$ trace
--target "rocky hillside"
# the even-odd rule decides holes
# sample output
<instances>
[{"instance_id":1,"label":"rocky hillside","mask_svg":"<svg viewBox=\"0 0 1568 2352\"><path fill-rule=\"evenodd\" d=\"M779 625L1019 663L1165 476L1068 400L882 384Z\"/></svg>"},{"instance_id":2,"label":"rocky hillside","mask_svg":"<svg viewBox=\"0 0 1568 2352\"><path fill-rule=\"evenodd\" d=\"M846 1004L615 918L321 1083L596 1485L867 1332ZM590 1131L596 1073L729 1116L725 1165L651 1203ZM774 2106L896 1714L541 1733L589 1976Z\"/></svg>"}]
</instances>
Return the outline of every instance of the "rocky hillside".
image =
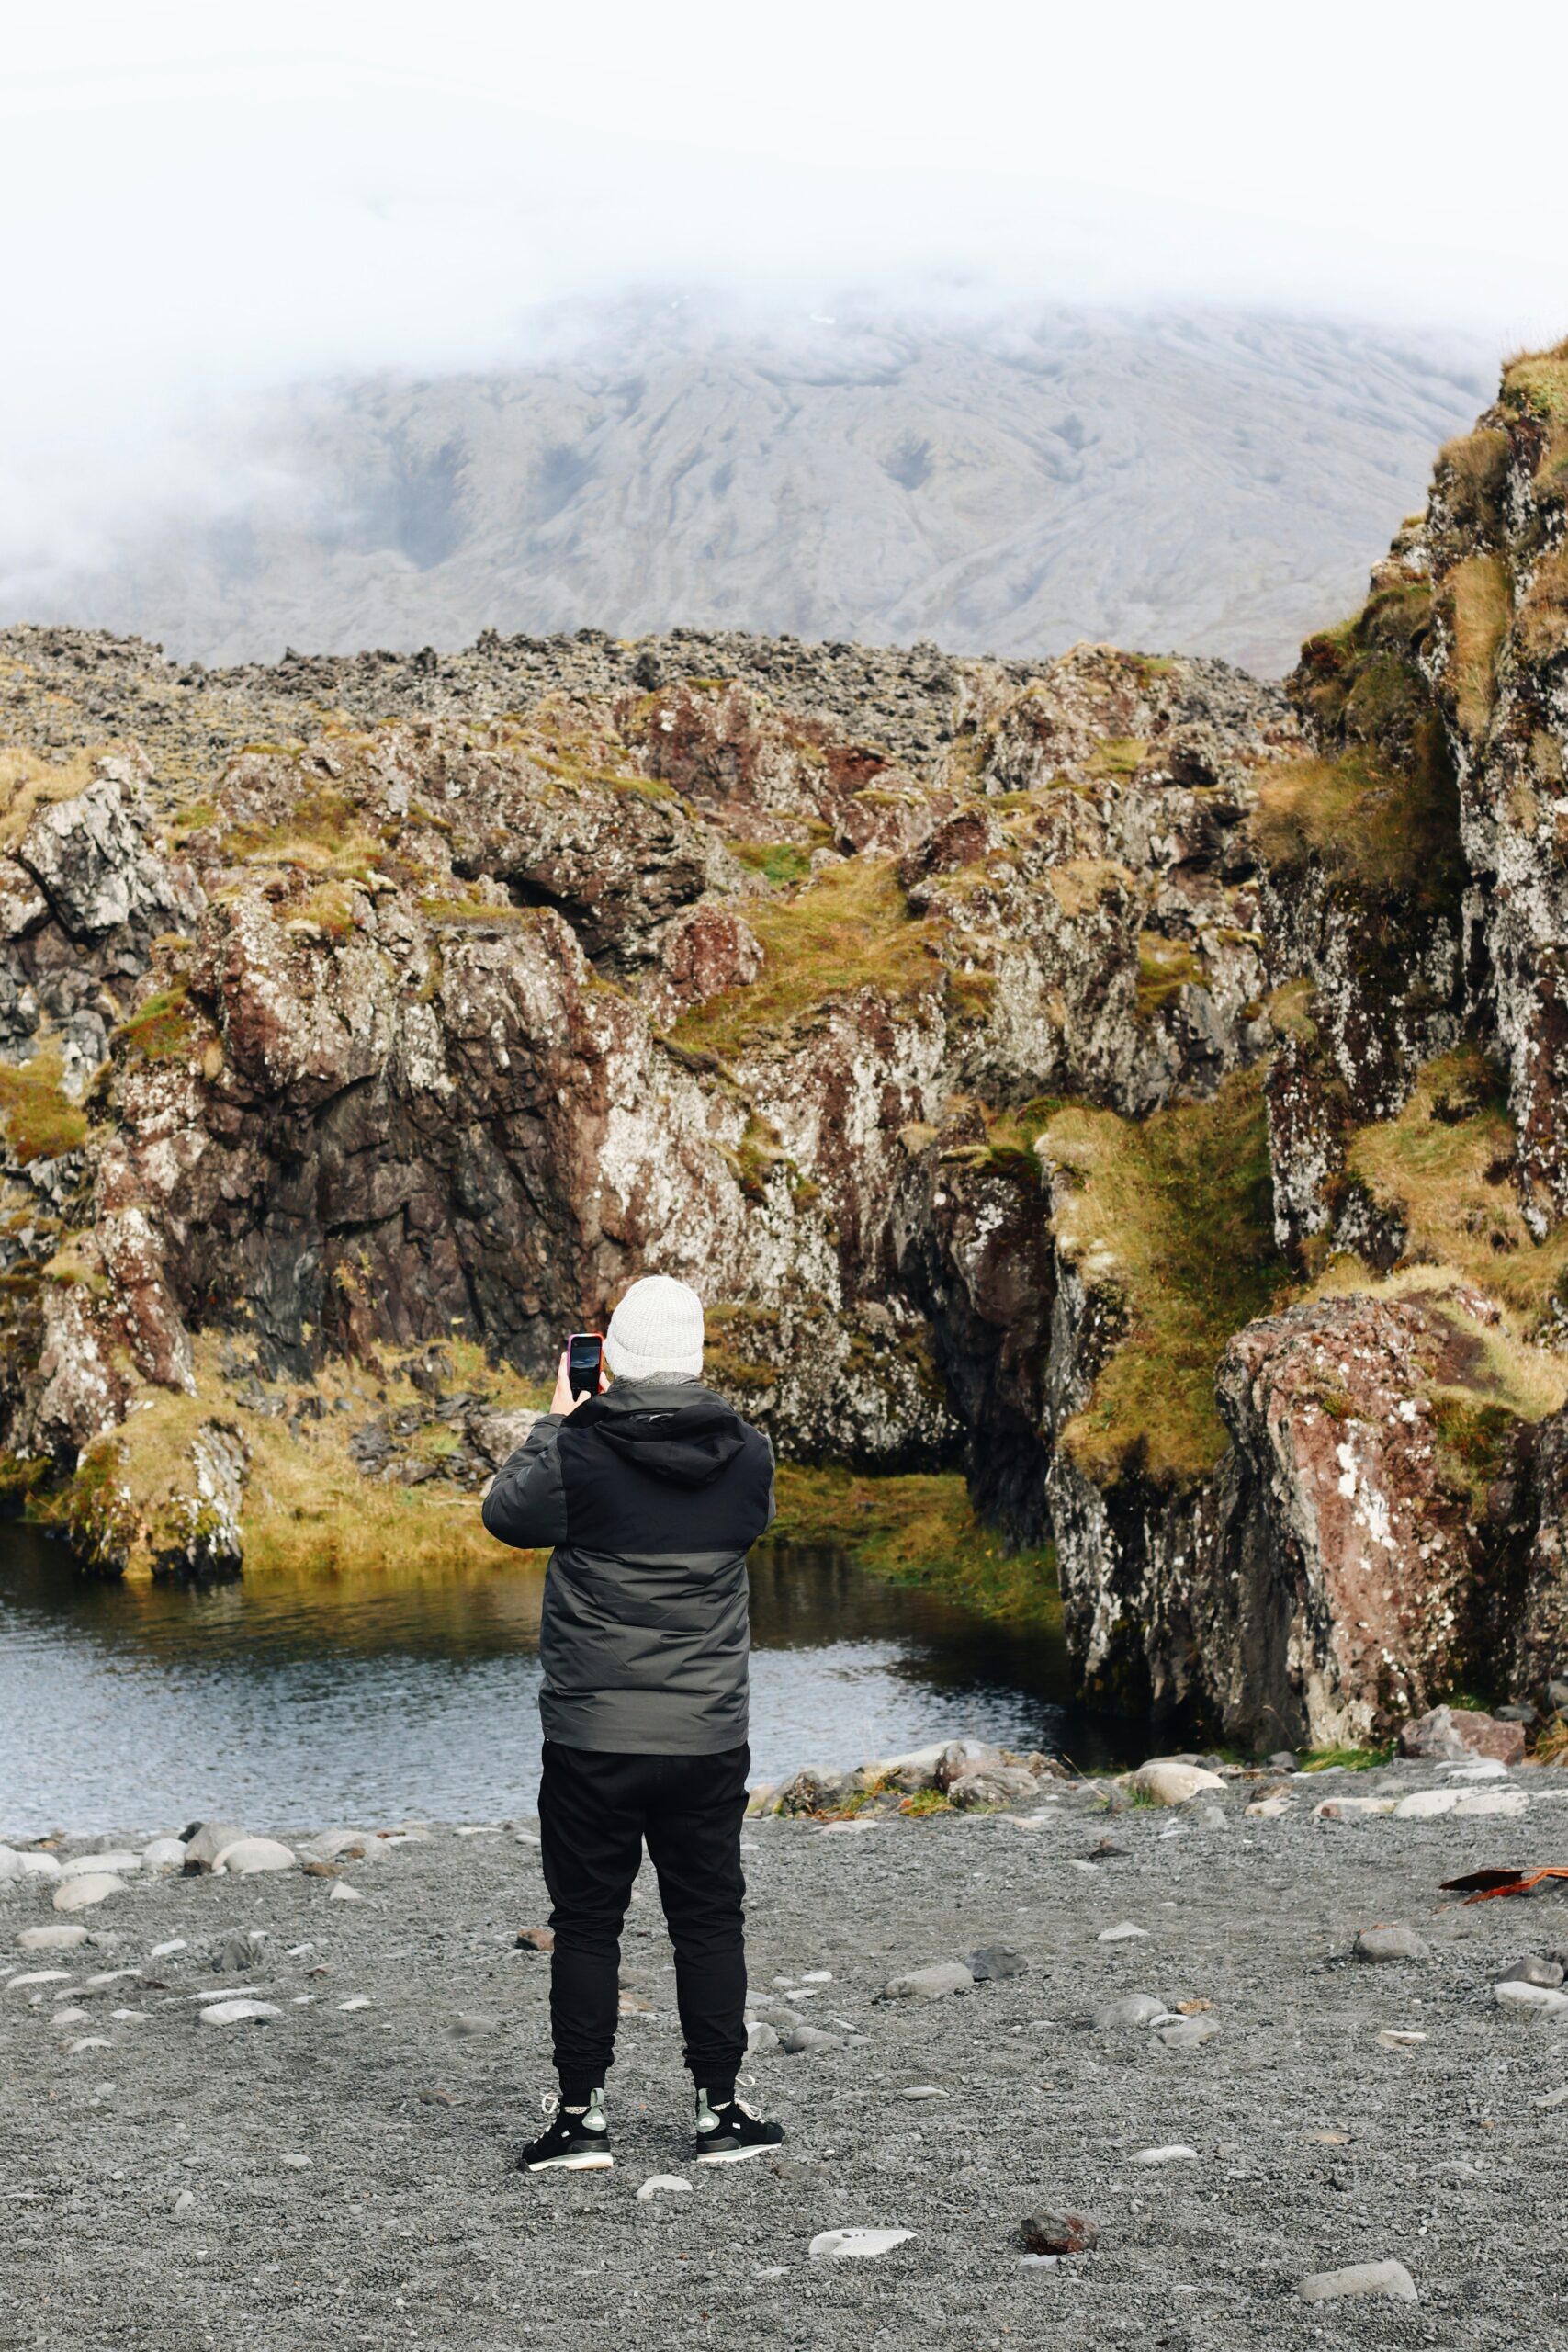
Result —
<instances>
[{"instance_id":1,"label":"rocky hillside","mask_svg":"<svg viewBox=\"0 0 1568 2352\"><path fill-rule=\"evenodd\" d=\"M675 623L1044 655L1085 637L1218 653L1269 675L1288 668L1303 629L1353 600L1370 542L1417 497L1432 447L1472 415L1492 355L1459 339L1442 346L1334 323L1206 312L1135 317L1074 310L1008 310L989 318L890 316L861 307L787 324L728 320L697 304L664 301L583 311L526 367L409 380L381 377L307 386L226 426L166 509L94 518L103 555L57 574L10 555L0 517L0 619L62 617L141 632L208 661L275 660L288 644L331 650L468 644L482 629L558 631L586 622L629 635Z\"/></svg>"},{"instance_id":2,"label":"rocky hillside","mask_svg":"<svg viewBox=\"0 0 1568 2352\"><path fill-rule=\"evenodd\" d=\"M793 1457L891 1472L964 1464L978 1511L1015 1544L1056 1542L1069 1639L1091 1684L1250 1740L1359 1739L1456 1689L1533 1697L1568 1653L1568 1241L1561 992L1568 686L1568 350L1517 362L1478 429L1441 453L1426 516L1404 529L1353 620L1307 644L1287 695L1216 662L1081 648L1037 666L722 637L482 640L465 657L290 662L273 671L180 671L138 643L39 628L0 637L6 804L0 826L5 1432L11 1491L62 1519L87 1566L187 1575L333 1550L349 1520L373 1543L418 1548L513 1440L560 1340L648 1262L691 1277L709 1299L715 1375Z\"/></svg>"}]
</instances>

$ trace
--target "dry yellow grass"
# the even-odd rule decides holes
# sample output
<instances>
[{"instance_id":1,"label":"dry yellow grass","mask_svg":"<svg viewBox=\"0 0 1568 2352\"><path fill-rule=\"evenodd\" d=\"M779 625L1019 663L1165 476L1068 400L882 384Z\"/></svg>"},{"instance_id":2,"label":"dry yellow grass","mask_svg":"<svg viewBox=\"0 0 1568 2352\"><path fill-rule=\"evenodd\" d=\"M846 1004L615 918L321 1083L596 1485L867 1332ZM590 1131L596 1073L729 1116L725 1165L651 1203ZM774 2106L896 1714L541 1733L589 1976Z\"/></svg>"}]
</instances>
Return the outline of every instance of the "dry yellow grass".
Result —
<instances>
[{"instance_id":1,"label":"dry yellow grass","mask_svg":"<svg viewBox=\"0 0 1568 2352\"><path fill-rule=\"evenodd\" d=\"M1256 827L1259 845L1269 863L1283 866L1314 857L1328 876L1379 897L1393 893L1433 905L1452 897L1462 882L1465 871L1459 842L1457 794L1442 752L1440 725L1434 712L1417 725L1410 763L1404 767L1384 767L1364 748L1332 758L1292 762L1268 769L1259 784Z\"/></svg>"},{"instance_id":2,"label":"dry yellow grass","mask_svg":"<svg viewBox=\"0 0 1568 2352\"><path fill-rule=\"evenodd\" d=\"M1365 1185L1375 1205L1396 1211L1407 1227L1409 1258L1452 1268L1533 1324L1568 1275L1568 1226L1560 1225L1543 1243L1534 1240L1520 1211L1511 1172L1517 1143L1501 1076L1475 1048L1465 1048L1426 1065L1404 1108L1394 1120L1360 1129L1349 1148L1348 1173Z\"/></svg>"},{"instance_id":3,"label":"dry yellow grass","mask_svg":"<svg viewBox=\"0 0 1568 2352\"><path fill-rule=\"evenodd\" d=\"M383 1358L384 1382L341 1360L325 1365L312 1385L327 1409L321 1419L305 1421L297 1438L283 1421L238 1404L219 1375L217 1341L205 1335L195 1343L196 1394L141 1385L122 1427L91 1451L88 1477L113 1474L129 1487L137 1510L151 1513L180 1476L189 1445L203 1423L215 1418L237 1425L252 1455L243 1516L245 1574L276 1577L359 1577L368 1580L470 1575L520 1560L542 1565L545 1555L510 1554L483 1531L479 1495L434 1479L412 1488L366 1477L348 1452L348 1435L358 1421L407 1406L418 1395L392 1354ZM507 1368L490 1363L474 1342L446 1342L454 1385L490 1390L499 1409L547 1403L547 1394ZM70 1512L68 1495L46 1506L47 1515L63 1520ZM342 1414L332 1408L341 1396L355 1408ZM388 1388L385 1407L374 1396L378 1384ZM132 1573L145 1573L145 1560L136 1559Z\"/></svg>"},{"instance_id":4,"label":"dry yellow grass","mask_svg":"<svg viewBox=\"0 0 1568 2352\"><path fill-rule=\"evenodd\" d=\"M1456 712L1461 729L1472 741L1478 741L1489 724L1496 700L1496 658L1512 617L1512 581L1506 563L1500 555L1483 553L1468 558L1454 568L1444 583L1452 616Z\"/></svg>"},{"instance_id":5,"label":"dry yellow grass","mask_svg":"<svg viewBox=\"0 0 1568 2352\"><path fill-rule=\"evenodd\" d=\"M1454 1268L1439 1265L1408 1265L1383 1278L1372 1277L1359 1261L1337 1256L1306 1296L1356 1295L1391 1301L1416 1301L1440 1309L1443 1319L1475 1346L1475 1366L1464 1382L1433 1384L1432 1394L1486 1399L1517 1419L1535 1421L1557 1411L1568 1401L1568 1360L1528 1342L1506 1321L1496 1325L1476 1316L1459 1301L1458 1286L1464 1278Z\"/></svg>"},{"instance_id":6,"label":"dry yellow grass","mask_svg":"<svg viewBox=\"0 0 1568 2352\"><path fill-rule=\"evenodd\" d=\"M945 976L935 953L936 923L912 918L890 860L856 858L828 869L809 887L773 900L747 900L746 918L762 945L765 961L758 980L683 1014L672 1034L681 1045L721 1054L737 1050L752 1038L784 1030L795 1019L868 987L895 1001L943 988Z\"/></svg>"},{"instance_id":7,"label":"dry yellow grass","mask_svg":"<svg viewBox=\"0 0 1568 2352\"><path fill-rule=\"evenodd\" d=\"M1560 547L1542 558L1537 566L1528 592L1518 609L1516 643L1527 661L1544 662L1560 653L1568 639L1568 547Z\"/></svg>"},{"instance_id":8,"label":"dry yellow grass","mask_svg":"<svg viewBox=\"0 0 1568 2352\"><path fill-rule=\"evenodd\" d=\"M78 1148L86 1140L86 1114L62 1091L62 1064L58 1051L47 1048L24 1064L0 1063L0 1125L9 1155L24 1166L36 1160L53 1159Z\"/></svg>"},{"instance_id":9,"label":"dry yellow grass","mask_svg":"<svg viewBox=\"0 0 1568 2352\"><path fill-rule=\"evenodd\" d=\"M1479 427L1468 435L1450 442L1438 452L1438 471L1446 481L1455 506L1461 517L1485 527L1495 526L1500 520L1512 443L1507 433L1495 427Z\"/></svg>"},{"instance_id":10,"label":"dry yellow grass","mask_svg":"<svg viewBox=\"0 0 1568 2352\"><path fill-rule=\"evenodd\" d=\"M105 754L101 749L75 751L64 762L55 763L35 751L20 748L0 749L0 849L14 849L22 840L36 812L42 807L77 797L93 781L95 763Z\"/></svg>"},{"instance_id":11,"label":"dry yellow grass","mask_svg":"<svg viewBox=\"0 0 1568 2352\"><path fill-rule=\"evenodd\" d=\"M1074 920L1093 910L1111 888L1134 887L1130 869L1117 861L1080 857L1051 866L1046 876L1048 886L1063 913Z\"/></svg>"},{"instance_id":12,"label":"dry yellow grass","mask_svg":"<svg viewBox=\"0 0 1568 2352\"><path fill-rule=\"evenodd\" d=\"M1143 1471L1161 1481L1186 1481L1204 1475L1228 1442L1213 1397L1213 1376L1221 1353L1233 1332L1275 1306L1288 1272L1274 1243L1266 1127L1259 1074L1255 1070L1233 1075L1208 1102L1159 1112L1140 1123L1076 1104L1057 1112L1044 1130L1042 1150L1075 1183L1074 1196L1057 1218L1057 1248L1078 1265L1086 1282L1121 1299L1126 1325L1083 1410L1069 1423L1063 1441L1080 1467L1103 1484L1125 1471Z\"/></svg>"}]
</instances>

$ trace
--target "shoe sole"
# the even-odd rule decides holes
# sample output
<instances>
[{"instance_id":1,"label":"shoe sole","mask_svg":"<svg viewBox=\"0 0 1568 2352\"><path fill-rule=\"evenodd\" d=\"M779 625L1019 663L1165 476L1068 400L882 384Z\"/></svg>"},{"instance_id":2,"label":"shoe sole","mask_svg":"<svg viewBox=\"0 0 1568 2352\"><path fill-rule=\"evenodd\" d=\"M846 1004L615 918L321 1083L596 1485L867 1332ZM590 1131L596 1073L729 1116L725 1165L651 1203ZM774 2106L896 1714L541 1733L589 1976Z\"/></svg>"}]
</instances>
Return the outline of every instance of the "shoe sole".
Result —
<instances>
[{"instance_id":1,"label":"shoe sole","mask_svg":"<svg viewBox=\"0 0 1568 2352\"><path fill-rule=\"evenodd\" d=\"M700 2165L714 2165L741 2162L751 2158L778 2153L782 2143L764 2143L708 2151L696 2155L695 2162Z\"/></svg>"},{"instance_id":2,"label":"shoe sole","mask_svg":"<svg viewBox=\"0 0 1568 2352\"><path fill-rule=\"evenodd\" d=\"M552 2169L580 2170L614 2168L614 2157L606 2152L590 2151L544 2159L526 2164L523 2168L531 2173Z\"/></svg>"}]
</instances>

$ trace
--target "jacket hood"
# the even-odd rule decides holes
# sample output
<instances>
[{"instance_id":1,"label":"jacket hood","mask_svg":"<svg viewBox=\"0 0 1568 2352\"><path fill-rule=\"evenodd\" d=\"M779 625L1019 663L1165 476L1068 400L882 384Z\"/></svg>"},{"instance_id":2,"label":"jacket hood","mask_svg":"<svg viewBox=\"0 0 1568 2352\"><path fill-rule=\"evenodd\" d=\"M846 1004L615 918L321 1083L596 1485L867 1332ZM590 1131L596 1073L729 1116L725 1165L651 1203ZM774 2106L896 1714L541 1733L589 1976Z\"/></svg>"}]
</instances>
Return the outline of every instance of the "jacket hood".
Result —
<instances>
[{"instance_id":1,"label":"jacket hood","mask_svg":"<svg viewBox=\"0 0 1568 2352\"><path fill-rule=\"evenodd\" d=\"M707 1487L744 1450L746 1428L729 1404L702 1388L622 1385L580 1406L571 1418L574 1427L592 1429L620 1460L670 1484L691 1488Z\"/></svg>"}]
</instances>

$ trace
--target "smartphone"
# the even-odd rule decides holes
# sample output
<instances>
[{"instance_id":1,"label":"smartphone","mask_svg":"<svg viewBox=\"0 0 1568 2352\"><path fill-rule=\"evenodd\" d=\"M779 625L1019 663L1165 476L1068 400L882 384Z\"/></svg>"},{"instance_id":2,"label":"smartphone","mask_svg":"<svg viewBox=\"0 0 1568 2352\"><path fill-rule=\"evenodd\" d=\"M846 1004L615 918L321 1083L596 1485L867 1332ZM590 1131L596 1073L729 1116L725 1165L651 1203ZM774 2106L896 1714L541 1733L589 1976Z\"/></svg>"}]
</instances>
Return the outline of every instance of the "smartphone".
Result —
<instances>
[{"instance_id":1,"label":"smartphone","mask_svg":"<svg viewBox=\"0 0 1568 2352\"><path fill-rule=\"evenodd\" d=\"M600 1392L604 1340L602 1335L595 1333L572 1333L568 1341L568 1384L574 1397L595 1395Z\"/></svg>"}]
</instances>

